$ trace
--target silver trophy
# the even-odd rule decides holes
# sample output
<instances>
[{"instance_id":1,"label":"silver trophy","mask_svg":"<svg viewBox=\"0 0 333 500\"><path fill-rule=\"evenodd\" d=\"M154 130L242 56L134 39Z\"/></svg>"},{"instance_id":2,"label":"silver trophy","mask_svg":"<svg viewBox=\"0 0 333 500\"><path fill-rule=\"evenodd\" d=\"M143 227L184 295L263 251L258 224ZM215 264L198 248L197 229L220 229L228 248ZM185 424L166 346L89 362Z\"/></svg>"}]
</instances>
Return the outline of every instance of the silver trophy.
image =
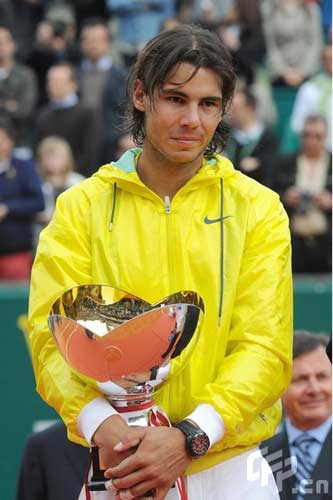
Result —
<instances>
[{"instance_id":1,"label":"silver trophy","mask_svg":"<svg viewBox=\"0 0 333 500\"><path fill-rule=\"evenodd\" d=\"M186 363L197 341L204 311L203 299L194 291L181 291L164 298L155 304L151 304L125 291L103 285L89 284L75 287L64 292L52 305L48 321L51 332L64 359L75 372L82 375L103 393L113 407L126 418L129 425L170 425L168 418L164 411L156 406L153 399L154 389L168 373L170 359L180 357L179 370ZM99 460L98 450L95 446L92 450L93 475L89 483L89 489L93 491L105 489L104 469Z\"/></svg>"}]
</instances>

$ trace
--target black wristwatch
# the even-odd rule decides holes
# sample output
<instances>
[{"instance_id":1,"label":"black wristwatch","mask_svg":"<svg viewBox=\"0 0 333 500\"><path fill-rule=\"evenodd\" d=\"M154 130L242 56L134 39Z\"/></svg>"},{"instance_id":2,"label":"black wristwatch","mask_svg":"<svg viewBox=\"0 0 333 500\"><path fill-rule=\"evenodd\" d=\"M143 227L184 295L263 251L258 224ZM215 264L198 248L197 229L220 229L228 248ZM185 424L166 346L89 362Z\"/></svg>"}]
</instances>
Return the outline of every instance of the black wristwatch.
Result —
<instances>
[{"instance_id":1,"label":"black wristwatch","mask_svg":"<svg viewBox=\"0 0 333 500\"><path fill-rule=\"evenodd\" d=\"M210 446L210 442L209 438L206 433L191 421L184 419L173 426L181 430L185 437L185 443L186 449L189 455L193 458L199 458L205 454L208 450Z\"/></svg>"}]
</instances>

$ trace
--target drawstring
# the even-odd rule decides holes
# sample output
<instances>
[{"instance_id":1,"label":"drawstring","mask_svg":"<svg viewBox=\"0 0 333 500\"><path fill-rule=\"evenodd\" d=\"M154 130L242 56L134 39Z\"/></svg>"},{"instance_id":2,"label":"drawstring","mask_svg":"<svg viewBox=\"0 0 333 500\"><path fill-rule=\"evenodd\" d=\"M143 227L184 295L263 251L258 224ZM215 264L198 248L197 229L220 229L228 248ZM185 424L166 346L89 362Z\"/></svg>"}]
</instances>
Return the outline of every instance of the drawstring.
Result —
<instances>
[{"instance_id":1,"label":"drawstring","mask_svg":"<svg viewBox=\"0 0 333 500\"><path fill-rule=\"evenodd\" d=\"M117 187L117 183L115 182L113 186L113 204L112 209L110 222L109 227L109 231L111 232L112 230L114 218L116 202Z\"/></svg>"},{"instance_id":2,"label":"drawstring","mask_svg":"<svg viewBox=\"0 0 333 500\"><path fill-rule=\"evenodd\" d=\"M224 191L223 180L224 179L220 178L220 293L219 302L218 321L218 325L220 328L221 324L223 304L224 278L224 220L223 222L224 214Z\"/></svg>"}]
</instances>

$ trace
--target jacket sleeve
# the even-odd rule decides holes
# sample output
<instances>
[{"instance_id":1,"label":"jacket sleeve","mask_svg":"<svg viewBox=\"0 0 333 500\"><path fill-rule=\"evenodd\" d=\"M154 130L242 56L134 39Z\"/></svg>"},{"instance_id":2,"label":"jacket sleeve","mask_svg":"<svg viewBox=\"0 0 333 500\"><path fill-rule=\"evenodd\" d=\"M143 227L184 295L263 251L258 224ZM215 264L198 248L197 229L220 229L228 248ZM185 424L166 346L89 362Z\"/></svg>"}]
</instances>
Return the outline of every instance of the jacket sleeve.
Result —
<instances>
[{"instance_id":1,"label":"jacket sleeve","mask_svg":"<svg viewBox=\"0 0 333 500\"><path fill-rule=\"evenodd\" d=\"M21 197L13 198L5 201L10 215L20 217L24 216L28 218L32 215L44 209L44 200L40 180L33 164L28 161L24 167L25 169L24 175L21 174Z\"/></svg>"},{"instance_id":2,"label":"jacket sleeve","mask_svg":"<svg viewBox=\"0 0 333 500\"><path fill-rule=\"evenodd\" d=\"M47 323L48 314L52 304L65 290L77 285L91 282L91 268L90 243L87 214L89 202L81 196L75 186L58 197L57 207L54 217L46 229L41 233L40 240L32 272L29 306L29 341L37 386L37 390L43 399L57 411L67 426L69 439L80 444L89 446L77 430L77 418L83 407L93 399L100 396L99 392L79 378L69 367L59 352L48 328Z\"/></svg>"},{"instance_id":3,"label":"jacket sleeve","mask_svg":"<svg viewBox=\"0 0 333 500\"><path fill-rule=\"evenodd\" d=\"M225 436L212 450L230 446L237 441L237 435L247 430L251 424L264 410L273 406L284 392L289 384L292 368L292 288L290 254L290 239L287 216L277 196L275 202L264 216L260 213L264 210L262 205L253 209L239 276L228 338L226 356L218 371L215 381L206 385L201 393L195 395L195 404L210 403L223 418L225 426Z\"/></svg>"}]
</instances>

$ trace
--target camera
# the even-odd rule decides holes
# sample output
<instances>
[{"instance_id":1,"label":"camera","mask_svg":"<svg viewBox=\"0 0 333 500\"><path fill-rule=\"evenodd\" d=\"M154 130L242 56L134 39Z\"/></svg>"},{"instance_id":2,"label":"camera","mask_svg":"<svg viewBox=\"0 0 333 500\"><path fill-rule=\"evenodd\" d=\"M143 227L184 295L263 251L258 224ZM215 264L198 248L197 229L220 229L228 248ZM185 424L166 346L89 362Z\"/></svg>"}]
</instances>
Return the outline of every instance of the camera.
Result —
<instances>
[{"instance_id":1,"label":"camera","mask_svg":"<svg viewBox=\"0 0 333 500\"><path fill-rule=\"evenodd\" d=\"M303 192L302 194L301 201L297 209L297 213L302 214L303 214L307 213L310 207L312 199L312 195L311 194L307 192Z\"/></svg>"}]
</instances>

